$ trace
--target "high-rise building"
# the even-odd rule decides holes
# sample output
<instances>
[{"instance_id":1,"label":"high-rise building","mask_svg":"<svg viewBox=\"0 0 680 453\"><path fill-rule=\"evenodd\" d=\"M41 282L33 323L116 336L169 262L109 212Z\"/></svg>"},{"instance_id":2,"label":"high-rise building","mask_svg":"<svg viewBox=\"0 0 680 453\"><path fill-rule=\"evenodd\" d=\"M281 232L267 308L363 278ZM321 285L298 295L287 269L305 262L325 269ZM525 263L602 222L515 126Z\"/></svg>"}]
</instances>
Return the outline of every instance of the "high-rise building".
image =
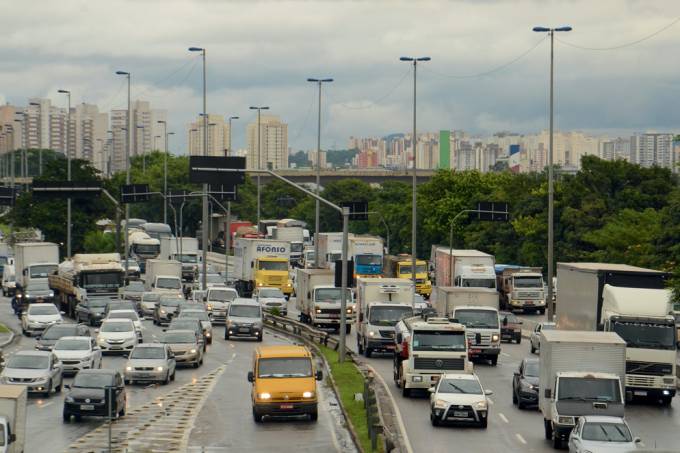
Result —
<instances>
[{"instance_id":1,"label":"high-rise building","mask_svg":"<svg viewBox=\"0 0 680 453\"><path fill-rule=\"evenodd\" d=\"M630 142L631 156L634 162L644 167L657 166L671 168L675 167L675 156L673 150L673 135L666 133L646 133L642 134L631 136Z\"/></svg>"},{"instance_id":2,"label":"high-rise building","mask_svg":"<svg viewBox=\"0 0 680 453\"><path fill-rule=\"evenodd\" d=\"M280 121L279 116L269 115L261 115L260 122L260 134L257 133L258 127L257 119L247 125L247 142L248 146L247 167L253 169L260 168L279 169L288 167L288 125ZM258 159L258 149L262 151ZM261 142L261 148L258 148L258 142Z\"/></svg>"},{"instance_id":3,"label":"high-rise building","mask_svg":"<svg viewBox=\"0 0 680 453\"><path fill-rule=\"evenodd\" d=\"M225 152L229 145L229 137L230 133L228 121L225 123L223 115L215 114L208 114L208 137L207 156L225 156ZM204 155L204 149L203 145L204 137L204 123L203 118L200 114L197 121L190 123L187 130L187 134L189 146L189 155Z\"/></svg>"},{"instance_id":4,"label":"high-rise building","mask_svg":"<svg viewBox=\"0 0 680 453\"><path fill-rule=\"evenodd\" d=\"M149 153L154 150L165 150L165 138L163 132L163 126L158 121L167 121L167 111L152 109L148 101L136 100L131 105L131 114L130 157L138 156ZM111 170L115 172L125 170L125 162L128 127L126 123L127 115L127 109L111 110L111 129L112 133L111 154L102 160L111 160ZM154 138L160 136L159 140Z\"/></svg>"}]
</instances>

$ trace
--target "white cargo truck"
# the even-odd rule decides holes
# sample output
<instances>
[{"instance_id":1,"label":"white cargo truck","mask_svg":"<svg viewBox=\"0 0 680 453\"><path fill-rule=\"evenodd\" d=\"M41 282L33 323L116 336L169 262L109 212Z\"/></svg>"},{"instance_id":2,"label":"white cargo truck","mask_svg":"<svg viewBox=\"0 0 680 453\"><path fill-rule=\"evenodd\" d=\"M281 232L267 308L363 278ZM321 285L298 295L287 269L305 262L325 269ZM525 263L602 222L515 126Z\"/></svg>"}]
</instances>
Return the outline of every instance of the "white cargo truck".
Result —
<instances>
[{"instance_id":1,"label":"white cargo truck","mask_svg":"<svg viewBox=\"0 0 680 453\"><path fill-rule=\"evenodd\" d=\"M501 335L499 317L499 297L497 292L491 288L443 287L436 287L435 307L439 315L454 319L465 325L469 344L468 351L470 359L489 360L495 367L501 350Z\"/></svg>"},{"instance_id":2,"label":"white cargo truck","mask_svg":"<svg viewBox=\"0 0 680 453\"><path fill-rule=\"evenodd\" d=\"M285 241L290 242L291 251L290 254L290 263L295 266L302 264L304 244L304 239L303 228L299 226L283 226L279 224L277 227L272 230L272 239L280 241Z\"/></svg>"},{"instance_id":3,"label":"white cargo truck","mask_svg":"<svg viewBox=\"0 0 680 453\"><path fill-rule=\"evenodd\" d=\"M394 278L367 278L361 277L357 279L356 307L357 319L356 323L357 347L359 354L363 353L366 357L370 357L373 351L390 352L394 350L394 326L404 317L413 316L414 289L411 280Z\"/></svg>"},{"instance_id":4,"label":"white cargo truck","mask_svg":"<svg viewBox=\"0 0 680 453\"><path fill-rule=\"evenodd\" d=\"M334 328L336 331L340 329L341 299L342 289L334 286L334 272L327 269L298 269L296 277L297 288L296 293L296 307L300 313L300 321L319 327ZM346 333L351 332L351 326L354 321L354 304L351 290L348 288L346 303Z\"/></svg>"},{"instance_id":5,"label":"white cargo truck","mask_svg":"<svg viewBox=\"0 0 680 453\"><path fill-rule=\"evenodd\" d=\"M319 233L319 237L314 239L319 241L319 249L318 268L334 269L335 262L342 258L342 232L333 232L331 233ZM353 237L350 233L348 237Z\"/></svg>"},{"instance_id":6,"label":"white cargo truck","mask_svg":"<svg viewBox=\"0 0 680 453\"><path fill-rule=\"evenodd\" d=\"M677 334L672 310L671 291L665 288L669 274L660 271L619 264L597 263L557 263L557 273L560 284L560 291L557 298L556 313L558 329L595 331L600 330L615 332L627 343L625 385L628 397L646 398L668 405L676 393L676 372Z\"/></svg>"},{"instance_id":7,"label":"white cargo truck","mask_svg":"<svg viewBox=\"0 0 680 453\"><path fill-rule=\"evenodd\" d=\"M22 292L31 280L37 280L47 282L49 275L57 271L59 263L59 250L57 244L45 242L29 242L15 244L15 264L16 286L17 292Z\"/></svg>"},{"instance_id":8,"label":"white cargo truck","mask_svg":"<svg viewBox=\"0 0 680 453\"><path fill-rule=\"evenodd\" d=\"M181 280L182 266L180 262L174 260L148 259L146 265L145 286L147 291L166 293L182 293L182 282Z\"/></svg>"},{"instance_id":9,"label":"white cargo truck","mask_svg":"<svg viewBox=\"0 0 680 453\"><path fill-rule=\"evenodd\" d=\"M193 281L197 274L198 270L199 257L198 244L198 239L190 237L160 237L160 251L159 258L162 259L179 261L182 265L182 278L186 281Z\"/></svg>"},{"instance_id":10,"label":"white cargo truck","mask_svg":"<svg viewBox=\"0 0 680 453\"><path fill-rule=\"evenodd\" d=\"M431 262L434 266L435 276L435 285L440 286L477 287L496 289L495 256L476 250L460 250L433 244L431 254Z\"/></svg>"},{"instance_id":11,"label":"white cargo truck","mask_svg":"<svg viewBox=\"0 0 680 453\"><path fill-rule=\"evenodd\" d=\"M23 453L25 448L26 413L27 401L27 387L18 385L0 385L0 452L5 453Z\"/></svg>"},{"instance_id":12,"label":"white cargo truck","mask_svg":"<svg viewBox=\"0 0 680 453\"><path fill-rule=\"evenodd\" d=\"M473 369L472 363L468 361L466 330L464 325L452 322L448 319L435 317L425 318L418 316L402 319L395 327L395 351L393 363L393 377L397 386L402 389L403 396L408 397L411 393L411 389L428 389L436 384L442 374L449 373L471 373Z\"/></svg>"},{"instance_id":13,"label":"white cargo truck","mask_svg":"<svg viewBox=\"0 0 680 453\"><path fill-rule=\"evenodd\" d=\"M614 416L624 417L624 397L621 379L625 372L626 343L616 333L554 330L542 330L539 367L539 408L543 415L545 438L553 441L554 448L560 448L567 439L579 416L593 415Z\"/></svg>"},{"instance_id":14,"label":"white cargo truck","mask_svg":"<svg viewBox=\"0 0 680 453\"><path fill-rule=\"evenodd\" d=\"M275 287L280 289L288 299L293 292L293 285L289 275L290 242L264 239L244 238L236 238L234 246L234 270L233 277L236 281L235 286L241 297L251 297L255 287Z\"/></svg>"}]
</instances>

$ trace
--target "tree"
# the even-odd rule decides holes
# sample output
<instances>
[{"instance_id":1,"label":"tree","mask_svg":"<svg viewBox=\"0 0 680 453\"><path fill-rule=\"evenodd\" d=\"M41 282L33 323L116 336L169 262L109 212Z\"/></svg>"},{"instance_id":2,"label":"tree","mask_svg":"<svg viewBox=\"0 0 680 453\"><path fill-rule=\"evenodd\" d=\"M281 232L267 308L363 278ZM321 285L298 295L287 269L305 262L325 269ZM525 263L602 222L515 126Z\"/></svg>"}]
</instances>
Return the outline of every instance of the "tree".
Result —
<instances>
[{"instance_id":1,"label":"tree","mask_svg":"<svg viewBox=\"0 0 680 453\"><path fill-rule=\"evenodd\" d=\"M108 253L115 252L115 235L113 234L101 232L101 231L94 230L86 233L84 240L83 249L84 253Z\"/></svg>"}]
</instances>

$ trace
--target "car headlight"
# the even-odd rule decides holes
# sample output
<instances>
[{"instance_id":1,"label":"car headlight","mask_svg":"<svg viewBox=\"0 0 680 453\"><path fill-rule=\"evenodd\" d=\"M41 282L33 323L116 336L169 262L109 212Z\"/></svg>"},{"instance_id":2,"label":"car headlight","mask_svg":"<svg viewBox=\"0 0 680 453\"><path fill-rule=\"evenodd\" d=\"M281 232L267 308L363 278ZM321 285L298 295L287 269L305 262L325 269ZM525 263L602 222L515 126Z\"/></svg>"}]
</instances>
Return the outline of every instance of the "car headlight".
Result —
<instances>
[{"instance_id":1,"label":"car headlight","mask_svg":"<svg viewBox=\"0 0 680 453\"><path fill-rule=\"evenodd\" d=\"M497 334L493 334L492 337L492 342L498 342L500 340L500 336Z\"/></svg>"},{"instance_id":2,"label":"car headlight","mask_svg":"<svg viewBox=\"0 0 680 453\"><path fill-rule=\"evenodd\" d=\"M437 409L444 409L448 407L448 402L444 400L440 399L436 399L434 403L434 407Z\"/></svg>"},{"instance_id":3,"label":"car headlight","mask_svg":"<svg viewBox=\"0 0 680 453\"><path fill-rule=\"evenodd\" d=\"M371 337L375 336L375 332L373 331L369 331L368 333L370 337Z\"/></svg>"},{"instance_id":4,"label":"car headlight","mask_svg":"<svg viewBox=\"0 0 680 453\"><path fill-rule=\"evenodd\" d=\"M74 403L74 398L71 396L66 396L65 398L65 402L70 403Z\"/></svg>"},{"instance_id":5,"label":"car headlight","mask_svg":"<svg viewBox=\"0 0 680 453\"><path fill-rule=\"evenodd\" d=\"M315 310L317 314L321 314L322 310L321 309L317 307Z\"/></svg>"},{"instance_id":6,"label":"car headlight","mask_svg":"<svg viewBox=\"0 0 680 453\"><path fill-rule=\"evenodd\" d=\"M197 353L197 349L192 349L191 348L190 353L193 354Z\"/></svg>"},{"instance_id":7,"label":"car headlight","mask_svg":"<svg viewBox=\"0 0 680 453\"><path fill-rule=\"evenodd\" d=\"M90 361L92 357L91 355L87 355L87 356L81 358L80 361L83 362L88 362Z\"/></svg>"},{"instance_id":8,"label":"car headlight","mask_svg":"<svg viewBox=\"0 0 680 453\"><path fill-rule=\"evenodd\" d=\"M573 416L559 416L558 419L558 424L567 425L573 425L575 424L575 420Z\"/></svg>"},{"instance_id":9,"label":"car headlight","mask_svg":"<svg viewBox=\"0 0 680 453\"><path fill-rule=\"evenodd\" d=\"M207 336L205 337L211 337L211 332L209 331L207 331L205 335Z\"/></svg>"},{"instance_id":10,"label":"car headlight","mask_svg":"<svg viewBox=\"0 0 680 453\"><path fill-rule=\"evenodd\" d=\"M106 340L104 338L100 337L98 337L97 340L98 343L101 344L105 344L106 342Z\"/></svg>"},{"instance_id":11,"label":"car headlight","mask_svg":"<svg viewBox=\"0 0 680 453\"><path fill-rule=\"evenodd\" d=\"M54 297L54 292L50 292L48 296L49 297Z\"/></svg>"},{"instance_id":12,"label":"car headlight","mask_svg":"<svg viewBox=\"0 0 680 453\"><path fill-rule=\"evenodd\" d=\"M259 393L257 398L265 400L271 399L271 397L270 393L264 392L265 393Z\"/></svg>"},{"instance_id":13,"label":"car headlight","mask_svg":"<svg viewBox=\"0 0 680 453\"><path fill-rule=\"evenodd\" d=\"M306 391L302 393L303 398L313 398L314 396L314 392L308 391Z\"/></svg>"},{"instance_id":14,"label":"car headlight","mask_svg":"<svg viewBox=\"0 0 680 453\"><path fill-rule=\"evenodd\" d=\"M126 369L126 371L132 371L133 369L133 367L131 366L127 366Z\"/></svg>"},{"instance_id":15,"label":"car headlight","mask_svg":"<svg viewBox=\"0 0 680 453\"><path fill-rule=\"evenodd\" d=\"M164 367L162 366L158 366L156 369L157 371L162 372L164 369Z\"/></svg>"},{"instance_id":16,"label":"car headlight","mask_svg":"<svg viewBox=\"0 0 680 453\"><path fill-rule=\"evenodd\" d=\"M20 294L16 294L16 298L20 298L18 299L22 298L22 294L18 293Z\"/></svg>"},{"instance_id":17,"label":"car headlight","mask_svg":"<svg viewBox=\"0 0 680 453\"><path fill-rule=\"evenodd\" d=\"M212 311L213 309L213 305L211 304L207 304L207 310Z\"/></svg>"},{"instance_id":18,"label":"car headlight","mask_svg":"<svg viewBox=\"0 0 680 453\"><path fill-rule=\"evenodd\" d=\"M474 406L476 410L486 410L487 408L487 401L485 400L477 402Z\"/></svg>"},{"instance_id":19,"label":"car headlight","mask_svg":"<svg viewBox=\"0 0 680 453\"><path fill-rule=\"evenodd\" d=\"M166 310L161 309L160 312L160 314L166 314Z\"/></svg>"}]
</instances>

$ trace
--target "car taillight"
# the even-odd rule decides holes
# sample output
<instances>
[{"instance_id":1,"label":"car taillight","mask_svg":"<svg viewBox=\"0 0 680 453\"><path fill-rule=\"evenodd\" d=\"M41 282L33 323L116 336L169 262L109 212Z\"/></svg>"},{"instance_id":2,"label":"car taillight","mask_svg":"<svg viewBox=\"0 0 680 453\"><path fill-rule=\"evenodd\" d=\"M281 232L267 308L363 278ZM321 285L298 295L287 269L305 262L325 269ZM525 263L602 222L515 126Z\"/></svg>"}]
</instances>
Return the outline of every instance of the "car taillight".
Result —
<instances>
[{"instance_id":1,"label":"car taillight","mask_svg":"<svg viewBox=\"0 0 680 453\"><path fill-rule=\"evenodd\" d=\"M409 355L409 349L407 340L402 342L401 357L404 359L408 359Z\"/></svg>"}]
</instances>

